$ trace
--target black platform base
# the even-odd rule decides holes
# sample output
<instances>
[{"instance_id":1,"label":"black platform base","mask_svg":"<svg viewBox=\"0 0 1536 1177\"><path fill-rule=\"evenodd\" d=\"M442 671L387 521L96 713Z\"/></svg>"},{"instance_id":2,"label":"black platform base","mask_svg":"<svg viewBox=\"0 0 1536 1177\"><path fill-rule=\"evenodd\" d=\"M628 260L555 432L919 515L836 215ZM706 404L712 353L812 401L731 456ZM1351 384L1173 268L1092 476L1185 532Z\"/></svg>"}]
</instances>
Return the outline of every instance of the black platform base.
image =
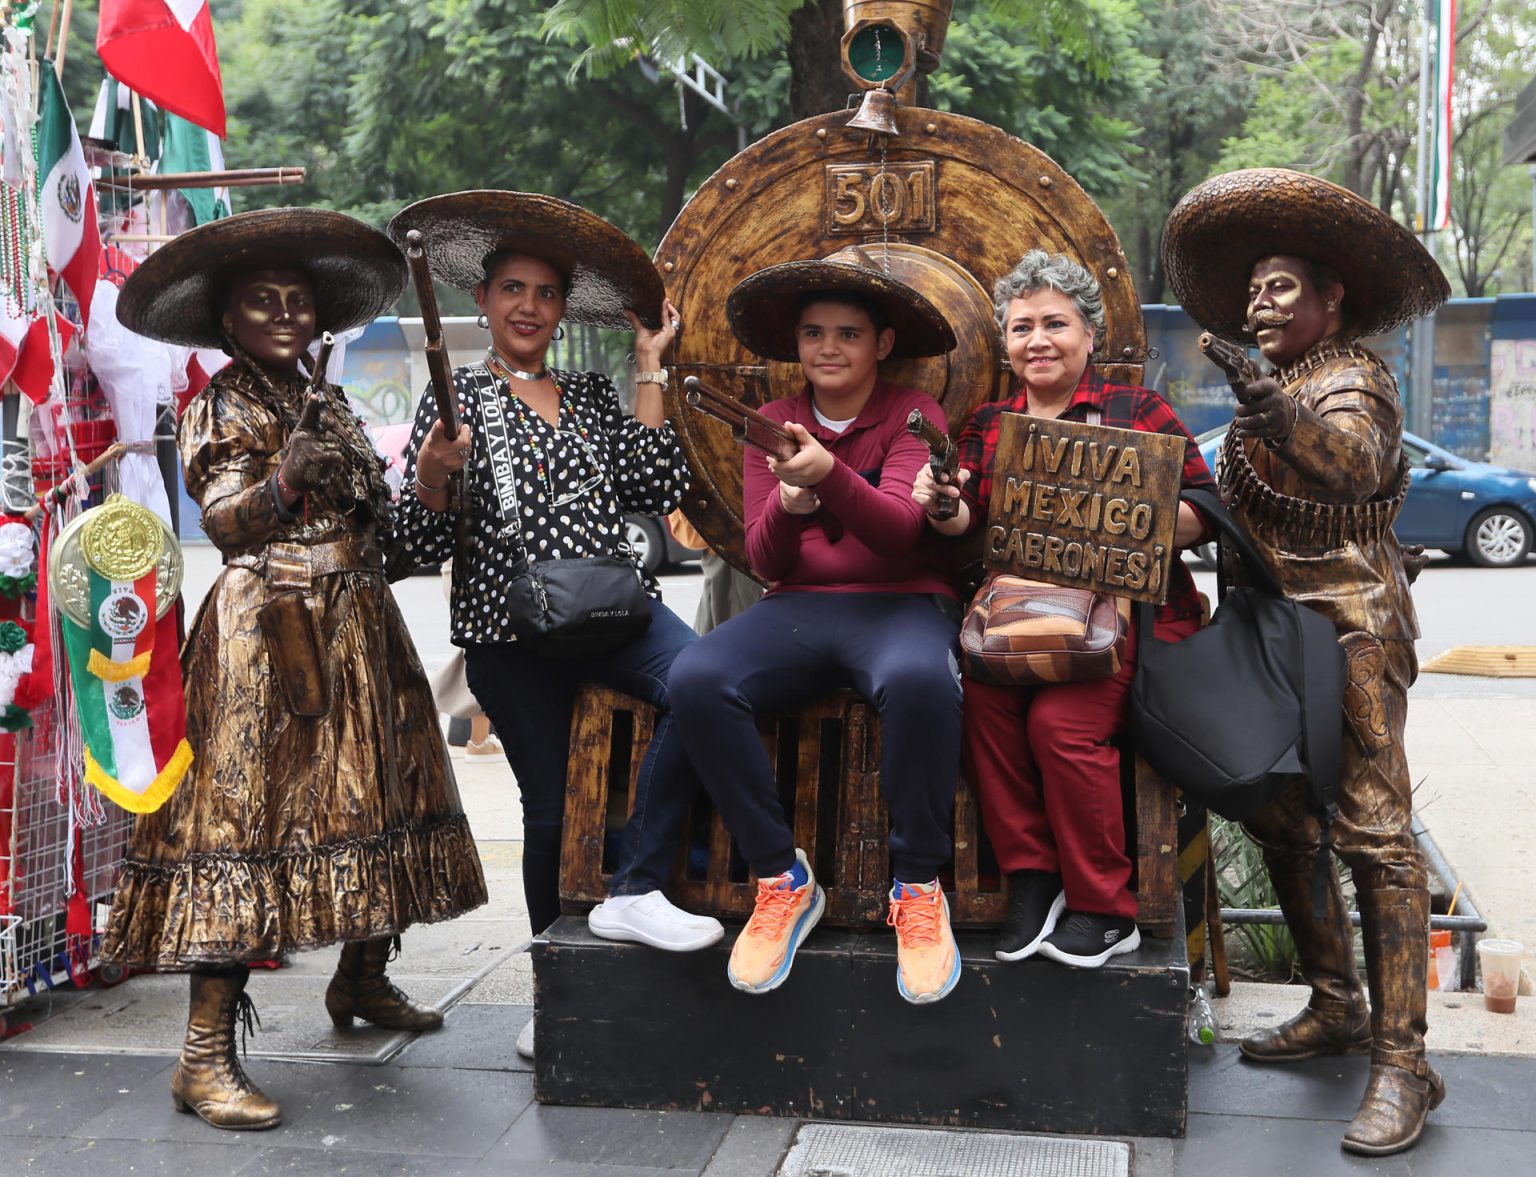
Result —
<instances>
[{"instance_id":1,"label":"black platform base","mask_svg":"<svg viewBox=\"0 0 1536 1177\"><path fill-rule=\"evenodd\" d=\"M1186 966L1182 926L1172 940L1144 940L1141 948L1096 970L1075 970L1041 959L1006 965L993 958L991 934L961 933L963 976L951 995L935 1005L912 1006L897 991L893 933L818 929L799 951L790 980L773 993L753 997L732 989L724 974L735 925L720 945L699 954L673 954L594 938L580 918L564 917L533 944L536 1020L535 1094L542 1103L696 1110L1109 1135L1183 1136L1187 1111Z\"/></svg>"}]
</instances>

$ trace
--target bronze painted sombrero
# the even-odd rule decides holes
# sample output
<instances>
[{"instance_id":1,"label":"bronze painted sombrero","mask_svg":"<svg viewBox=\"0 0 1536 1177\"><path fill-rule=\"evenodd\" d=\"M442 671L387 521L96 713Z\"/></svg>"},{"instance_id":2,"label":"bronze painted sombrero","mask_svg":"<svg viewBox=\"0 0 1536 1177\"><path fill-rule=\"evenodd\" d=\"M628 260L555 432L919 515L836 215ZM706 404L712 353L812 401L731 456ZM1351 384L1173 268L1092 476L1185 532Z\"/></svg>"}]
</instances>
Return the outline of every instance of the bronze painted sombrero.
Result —
<instances>
[{"instance_id":1,"label":"bronze painted sombrero","mask_svg":"<svg viewBox=\"0 0 1536 1177\"><path fill-rule=\"evenodd\" d=\"M727 298L727 313L733 333L750 350L763 358L792 362L799 359L795 334L803 296L817 292L851 292L878 304L896 334L891 359L902 359L946 354L957 346L955 333L941 312L921 293L880 269L868 252L858 246L848 246L821 260L787 262L764 268L738 283Z\"/></svg>"},{"instance_id":2,"label":"bronze painted sombrero","mask_svg":"<svg viewBox=\"0 0 1536 1177\"><path fill-rule=\"evenodd\" d=\"M199 226L180 235L153 253L128 277L117 302L118 321L136 334L184 346L219 348L224 346L222 319L230 285L241 273L265 269L297 270L309 276L316 300L316 332L337 332L367 324L394 304L404 287L407 272L403 256L382 232L352 217L332 211L308 208L280 208L243 213Z\"/></svg>"},{"instance_id":3,"label":"bronze painted sombrero","mask_svg":"<svg viewBox=\"0 0 1536 1177\"><path fill-rule=\"evenodd\" d=\"M430 270L437 281L470 292L483 280L483 259L497 251L510 251L541 258L563 273L569 284L564 320L628 331L624 308L632 309L648 327L659 327L665 287L647 252L618 228L582 207L547 195L493 189L462 191L421 200L400 211L389 224L390 235L403 249L410 229L422 232Z\"/></svg>"},{"instance_id":4,"label":"bronze painted sombrero","mask_svg":"<svg viewBox=\"0 0 1536 1177\"><path fill-rule=\"evenodd\" d=\"M1360 336L1384 333L1433 311L1450 297L1450 287L1438 264L1410 232L1384 212L1353 192L1311 175L1290 170L1265 168L1236 171L1213 177L1188 192L1173 209L1164 228L1162 256L1170 284L1185 310L1204 328L1233 341L1243 341L1249 280L1254 263L1273 254L1295 256L1324 264L1337 272L1345 288L1344 310L1349 331Z\"/></svg>"}]
</instances>

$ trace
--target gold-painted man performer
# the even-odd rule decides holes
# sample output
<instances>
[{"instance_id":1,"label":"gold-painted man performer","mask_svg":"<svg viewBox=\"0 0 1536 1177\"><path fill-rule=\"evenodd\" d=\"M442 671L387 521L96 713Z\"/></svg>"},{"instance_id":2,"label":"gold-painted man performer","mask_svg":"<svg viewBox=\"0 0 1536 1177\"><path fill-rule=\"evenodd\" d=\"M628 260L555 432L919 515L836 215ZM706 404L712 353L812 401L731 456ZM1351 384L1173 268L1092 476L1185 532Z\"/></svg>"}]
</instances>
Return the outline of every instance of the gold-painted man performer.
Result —
<instances>
[{"instance_id":1,"label":"gold-painted man performer","mask_svg":"<svg viewBox=\"0 0 1536 1177\"><path fill-rule=\"evenodd\" d=\"M1184 307L1201 327L1230 341L1254 341L1273 371L1245 385L1220 463L1221 492L1290 597L1334 621L1349 665L1344 743L1332 847L1353 870L1370 988L1369 1010L1353 963L1352 932L1336 875L1330 870L1325 916L1313 916L1314 860L1324 831L1301 781L1246 827L1261 847L1312 993L1309 1004L1296 1018L1241 1043L1245 1058L1271 1064L1370 1051L1371 1070L1364 1098L1342 1142L1348 1151L1386 1155L1412 1146L1446 1089L1424 1054L1429 896L1425 866L1411 832L1411 788L1403 746L1407 691L1416 674L1417 621L1393 524L1408 482L1401 446L1404 411L1393 375L1378 357L1356 341L1428 314L1450 295L1438 265L1412 235L1364 199L1315 177L1281 169L1254 169L1217 176L1188 193L1169 216L1163 246L1166 270Z\"/></svg>"}]
</instances>

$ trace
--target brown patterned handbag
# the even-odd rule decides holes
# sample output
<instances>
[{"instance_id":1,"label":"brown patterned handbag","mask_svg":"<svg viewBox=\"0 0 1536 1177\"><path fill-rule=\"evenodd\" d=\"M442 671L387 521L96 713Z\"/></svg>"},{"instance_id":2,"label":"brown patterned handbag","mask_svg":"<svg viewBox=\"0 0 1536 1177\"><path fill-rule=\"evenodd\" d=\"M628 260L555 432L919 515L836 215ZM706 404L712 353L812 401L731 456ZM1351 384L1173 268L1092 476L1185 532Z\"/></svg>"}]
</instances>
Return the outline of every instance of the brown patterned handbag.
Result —
<instances>
[{"instance_id":1,"label":"brown patterned handbag","mask_svg":"<svg viewBox=\"0 0 1536 1177\"><path fill-rule=\"evenodd\" d=\"M960 634L962 672L977 682L1006 686L1037 686L1111 676L1123 666L1130 619L1130 601L1124 598L1035 581L995 571L983 582L967 613Z\"/></svg>"}]
</instances>

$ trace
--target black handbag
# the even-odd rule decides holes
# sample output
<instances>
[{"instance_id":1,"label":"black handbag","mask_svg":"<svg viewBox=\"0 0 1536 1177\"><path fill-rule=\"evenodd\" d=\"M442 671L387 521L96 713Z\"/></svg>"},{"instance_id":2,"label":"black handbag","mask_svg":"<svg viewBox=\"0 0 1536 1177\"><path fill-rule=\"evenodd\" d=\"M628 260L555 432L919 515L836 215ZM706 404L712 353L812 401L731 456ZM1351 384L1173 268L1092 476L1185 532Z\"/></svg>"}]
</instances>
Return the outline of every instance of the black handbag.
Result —
<instances>
[{"instance_id":1,"label":"black handbag","mask_svg":"<svg viewBox=\"0 0 1536 1177\"><path fill-rule=\"evenodd\" d=\"M1163 642L1154 635L1152 606L1138 603L1138 662L1131 691L1129 725L1136 751L1167 780L1223 817L1242 822L1264 808L1299 774L1309 779L1311 798L1323 822L1325 842L1336 808L1344 717L1345 659L1334 624L1316 611L1287 599L1260 555L1215 494L1208 490L1187 490L1181 495L1207 517L1241 558L1249 584L1220 593L1220 603L1207 626L1180 642Z\"/></svg>"},{"instance_id":2,"label":"black handbag","mask_svg":"<svg viewBox=\"0 0 1536 1177\"><path fill-rule=\"evenodd\" d=\"M513 574L507 600L508 613L520 643L527 643L539 653L551 657L588 657L614 650L644 633L651 621L650 601L637 564L622 555L527 561Z\"/></svg>"}]
</instances>

